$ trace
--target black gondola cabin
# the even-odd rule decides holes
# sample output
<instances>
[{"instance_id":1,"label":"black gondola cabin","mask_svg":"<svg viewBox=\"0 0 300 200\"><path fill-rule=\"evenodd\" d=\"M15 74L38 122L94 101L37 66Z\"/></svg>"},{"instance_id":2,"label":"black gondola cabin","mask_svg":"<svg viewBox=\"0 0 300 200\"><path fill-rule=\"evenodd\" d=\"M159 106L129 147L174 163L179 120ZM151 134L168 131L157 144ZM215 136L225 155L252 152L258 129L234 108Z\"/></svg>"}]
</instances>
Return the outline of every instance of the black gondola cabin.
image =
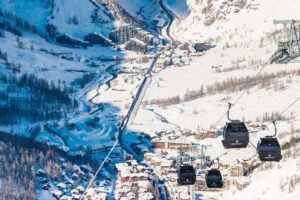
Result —
<instances>
[{"instance_id":1,"label":"black gondola cabin","mask_svg":"<svg viewBox=\"0 0 300 200\"><path fill-rule=\"evenodd\" d=\"M192 167L194 166L188 165L183 165L182 167L181 165L178 173L178 177L177 181L179 185L194 185L196 181L196 173L194 168Z\"/></svg>"},{"instance_id":2,"label":"black gondola cabin","mask_svg":"<svg viewBox=\"0 0 300 200\"><path fill-rule=\"evenodd\" d=\"M222 188L223 186L223 182L221 172L217 169L212 169L208 171L205 178L206 182L208 188Z\"/></svg>"},{"instance_id":3,"label":"black gondola cabin","mask_svg":"<svg viewBox=\"0 0 300 200\"><path fill-rule=\"evenodd\" d=\"M279 162L280 161L282 157L281 152L281 148L277 138L269 137L263 137L265 138L260 138L257 145L257 152L261 161L275 161Z\"/></svg>"},{"instance_id":4,"label":"black gondola cabin","mask_svg":"<svg viewBox=\"0 0 300 200\"><path fill-rule=\"evenodd\" d=\"M243 122L236 120L232 120L231 122L227 122L223 130L223 140L222 142L224 147L227 148L246 148L249 142L249 132L244 122Z\"/></svg>"}]
</instances>

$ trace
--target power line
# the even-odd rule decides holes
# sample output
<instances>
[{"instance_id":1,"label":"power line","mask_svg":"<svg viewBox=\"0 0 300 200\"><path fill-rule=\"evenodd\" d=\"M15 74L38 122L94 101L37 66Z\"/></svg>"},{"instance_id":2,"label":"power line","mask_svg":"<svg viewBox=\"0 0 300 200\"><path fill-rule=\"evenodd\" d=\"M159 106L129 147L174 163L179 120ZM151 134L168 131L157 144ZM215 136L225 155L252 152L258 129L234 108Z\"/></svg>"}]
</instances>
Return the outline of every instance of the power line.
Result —
<instances>
[{"instance_id":1,"label":"power line","mask_svg":"<svg viewBox=\"0 0 300 200\"><path fill-rule=\"evenodd\" d=\"M279 113L279 115L275 121L276 121L280 118L280 114L281 115L291 108L293 105L297 103L300 99L300 97L297 98L293 101L283 110ZM226 151L212 160L211 161L215 160L223 156L224 155L225 155L232 150L234 149L230 149ZM249 139L250 144L254 147L256 148L256 147ZM273 122L269 122L267 125L267 126L271 124Z\"/></svg>"},{"instance_id":2,"label":"power line","mask_svg":"<svg viewBox=\"0 0 300 200\"><path fill-rule=\"evenodd\" d=\"M243 96L246 92L246 85L250 84L251 83L246 83L245 85L245 89L235 101L231 106L231 108L235 106ZM217 127L215 126L226 116L227 112L223 113L225 114L222 114L214 124L213 127ZM267 65L267 64L269 61L268 59L268 62L264 65L262 67L256 75L256 77L260 75ZM233 149L230 149L228 150L219 156L214 159L213 160L217 159L224 155L225 155Z\"/></svg>"},{"instance_id":3,"label":"power line","mask_svg":"<svg viewBox=\"0 0 300 200\"><path fill-rule=\"evenodd\" d=\"M88 185L85 189L83 193L80 198L80 200L82 200L85 194L85 193L89 188L93 182L96 177L99 173L103 167L110 155L118 143L119 142L117 139L109 152L103 161L98 169L95 174L90 181Z\"/></svg>"},{"instance_id":4,"label":"power line","mask_svg":"<svg viewBox=\"0 0 300 200\"><path fill-rule=\"evenodd\" d=\"M300 100L300 96L293 101L292 102L292 103L287 106L284 110L279 113L277 119L271 120L274 121L278 121L282 114L286 112L288 110L295 104ZM269 122L267 125L267 126L271 124L273 122Z\"/></svg>"},{"instance_id":5,"label":"power line","mask_svg":"<svg viewBox=\"0 0 300 200\"><path fill-rule=\"evenodd\" d=\"M119 142L119 138L120 134L122 134L126 129L127 124L129 120L130 116L132 113L132 109L136 104L136 99L134 99L133 104L132 102L130 109L129 107L129 111L126 116L122 121L120 128L118 130L118 140L117 138L114 144L111 148L109 152L105 158L102 162L95 174L92 178L88 185L85 189L83 193L80 198L80 200L82 200L87 189L90 187L94 180L101 170L112 152L116 146ZM160 54L155 57L157 58L154 58L153 62L150 67L151 68L148 68L152 70L152 66L154 66L155 65L157 60L160 55ZM137 92L137 95L139 95L139 92L141 88L139 88ZM143 88L143 83L142 86ZM125 120L126 118L126 122Z\"/></svg>"},{"instance_id":6,"label":"power line","mask_svg":"<svg viewBox=\"0 0 300 200\"><path fill-rule=\"evenodd\" d=\"M232 105L231 108L235 106L247 91L246 88L246 86L252 83L253 82L248 82L250 83L246 83L244 87L245 88L243 92L238 97ZM223 113L225 114L222 114L214 124L213 127L214 127L225 117L227 112ZM256 76L256 77L260 75L267 65L266 63L264 66L263 64L263 66L255 76Z\"/></svg>"},{"instance_id":7,"label":"power line","mask_svg":"<svg viewBox=\"0 0 300 200\"><path fill-rule=\"evenodd\" d=\"M281 115L285 112L291 107L295 104L298 103L296 102L300 100L300 97L299 97L295 100L289 105L281 112L280 111L280 115ZM279 119L275 120L276 121ZM278 117L280 117L279 115Z\"/></svg>"}]
</instances>

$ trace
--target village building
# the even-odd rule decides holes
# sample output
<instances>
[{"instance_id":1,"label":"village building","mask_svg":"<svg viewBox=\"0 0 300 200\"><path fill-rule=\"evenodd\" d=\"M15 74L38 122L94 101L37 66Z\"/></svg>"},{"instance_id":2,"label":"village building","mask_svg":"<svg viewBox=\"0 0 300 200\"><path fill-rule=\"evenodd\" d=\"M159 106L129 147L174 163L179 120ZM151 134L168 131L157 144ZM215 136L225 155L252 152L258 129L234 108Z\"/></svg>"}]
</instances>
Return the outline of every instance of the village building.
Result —
<instances>
[{"instance_id":1,"label":"village building","mask_svg":"<svg viewBox=\"0 0 300 200\"><path fill-rule=\"evenodd\" d=\"M125 49L128 50L144 53L144 54L147 53L148 49L148 45L144 42L140 40L135 38L131 38L130 40L125 43Z\"/></svg>"},{"instance_id":2,"label":"village building","mask_svg":"<svg viewBox=\"0 0 300 200\"><path fill-rule=\"evenodd\" d=\"M218 135L217 131L198 131L200 132L196 132L194 135L194 137L198 140L203 140L209 138L217 138L218 136Z\"/></svg>"}]
</instances>

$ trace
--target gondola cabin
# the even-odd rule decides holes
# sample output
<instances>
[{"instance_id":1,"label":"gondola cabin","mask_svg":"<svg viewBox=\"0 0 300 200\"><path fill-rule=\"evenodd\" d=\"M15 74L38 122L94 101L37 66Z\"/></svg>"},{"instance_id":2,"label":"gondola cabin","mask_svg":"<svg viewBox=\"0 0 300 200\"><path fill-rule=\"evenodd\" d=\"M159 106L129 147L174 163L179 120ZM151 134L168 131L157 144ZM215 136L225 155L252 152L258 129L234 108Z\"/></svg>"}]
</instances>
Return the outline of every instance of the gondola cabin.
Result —
<instances>
[{"instance_id":1,"label":"gondola cabin","mask_svg":"<svg viewBox=\"0 0 300 200\"><path fill-rule=\"evenodd\" d=\"M223 140L222 142L224 147L227 148L246 148L249 142L249 132L244 122L243 122L236 120L232 120L231 122L227 122L223 130Z\"/></svg>"},{"instance_id":2,"label":"gondola cabin","mask_svg":"<svg viewBox=\"0 0 300 200\"><path fill-rule=\"evenodd\" d=\"M282 157L281 152L281 148L277 138L269 137L263 137L265 138L260 138L257 145L257 152L261 161L275 161L279 162L280 161Z\"/></svg>"},{"instance_id":3,"label":"gondola cabin","mask_svg":"<svg viewBox=\"0 0 300 200\"><path fill-rule=\"evenodd\" d=\"M208 188L221 188L223 187L223 183L222 176L220 171L216 169L212 169L208 171L205 178L206 182Z\"/></svg>"},{"instance_id":4,"label":"gondola cabin","mask_svg":"<svg viewBox=\"0 0 300 200\"><path fill-rule=\"evenodd\" d=\"M178 173L178 177L177 181L179 185L194 185L196 181L196 173L194 167L190 165L182 165L179 170Z\"/></svg>"}]
</instances>

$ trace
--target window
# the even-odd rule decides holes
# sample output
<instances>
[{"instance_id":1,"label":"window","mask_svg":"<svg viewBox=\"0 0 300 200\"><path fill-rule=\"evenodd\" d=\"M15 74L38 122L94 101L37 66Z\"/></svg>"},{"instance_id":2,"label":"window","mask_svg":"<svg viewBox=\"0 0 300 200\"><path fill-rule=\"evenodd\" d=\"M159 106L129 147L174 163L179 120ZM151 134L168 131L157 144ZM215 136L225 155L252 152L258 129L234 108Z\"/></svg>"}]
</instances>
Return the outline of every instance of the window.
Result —
<instances>
[{"instance_id":1,"label":"window","mask_svg":"<svg viewBox=\"0 0 300 200\"><path fill-rule=\"evenodd\" d=\"M242 123L228 123L226 131L226 133L230 134L239 133L247 133L248 131L244 123L240 122Z\"/></svg>"}]
</instances>

